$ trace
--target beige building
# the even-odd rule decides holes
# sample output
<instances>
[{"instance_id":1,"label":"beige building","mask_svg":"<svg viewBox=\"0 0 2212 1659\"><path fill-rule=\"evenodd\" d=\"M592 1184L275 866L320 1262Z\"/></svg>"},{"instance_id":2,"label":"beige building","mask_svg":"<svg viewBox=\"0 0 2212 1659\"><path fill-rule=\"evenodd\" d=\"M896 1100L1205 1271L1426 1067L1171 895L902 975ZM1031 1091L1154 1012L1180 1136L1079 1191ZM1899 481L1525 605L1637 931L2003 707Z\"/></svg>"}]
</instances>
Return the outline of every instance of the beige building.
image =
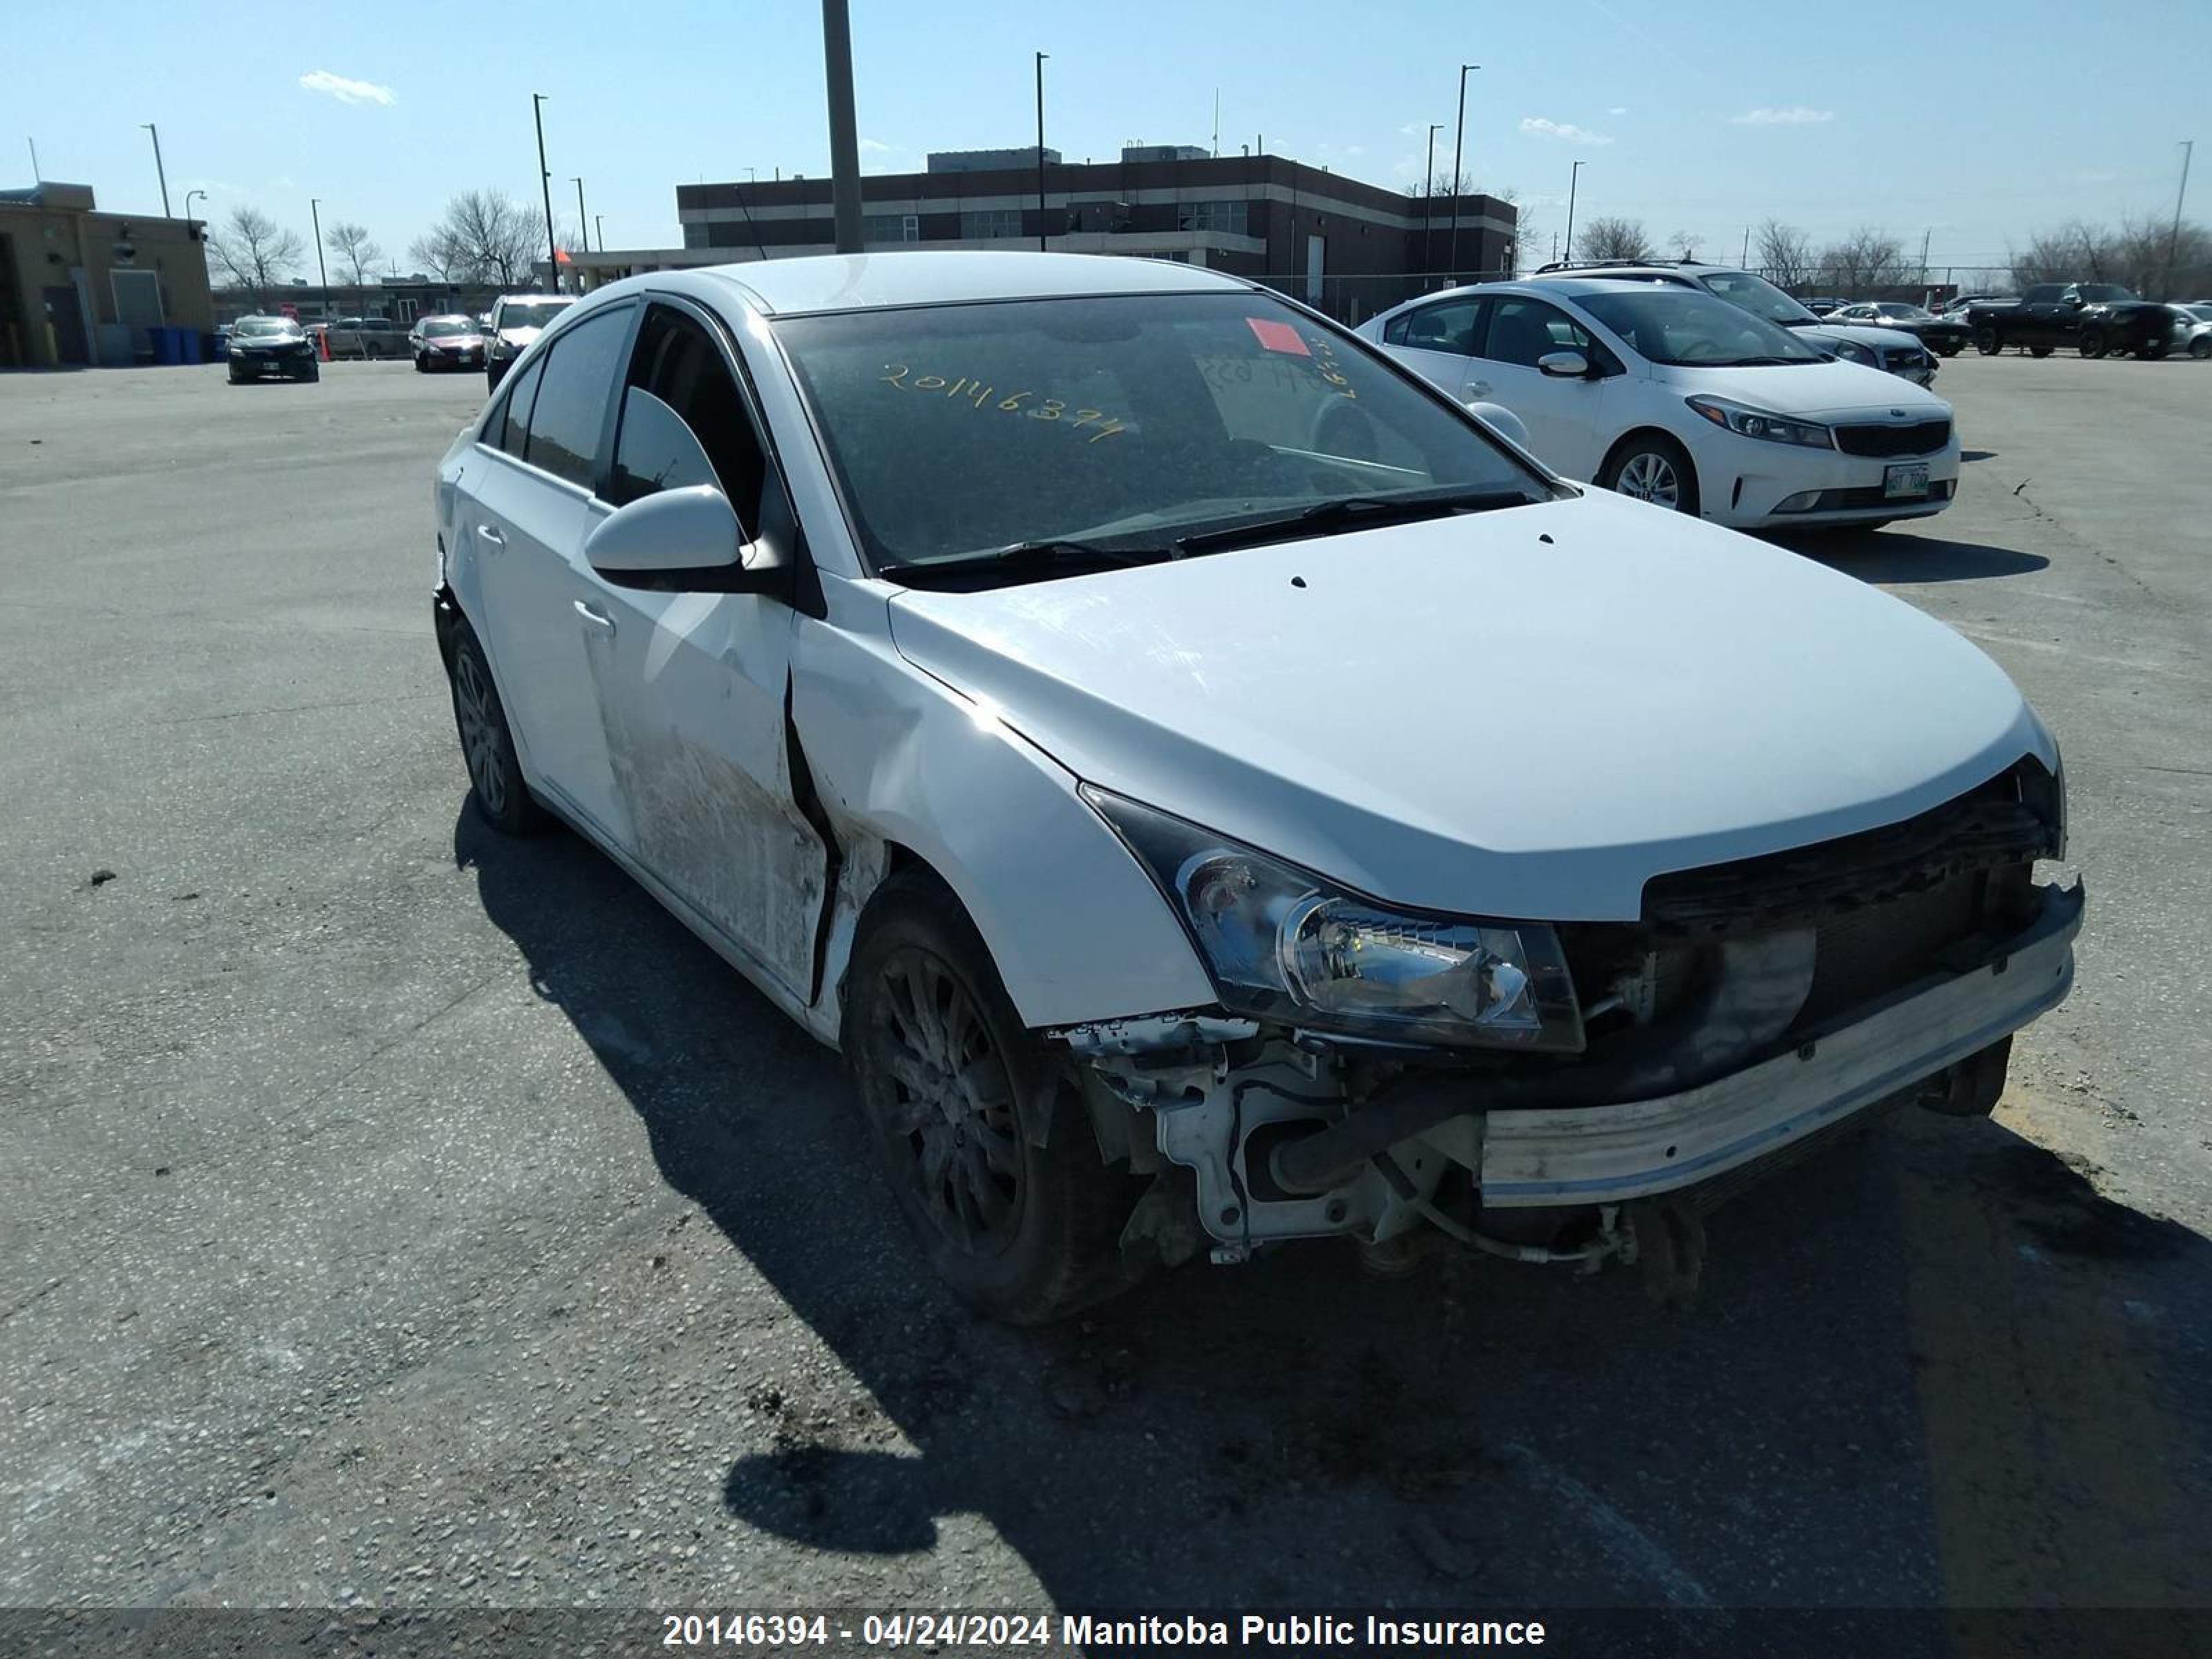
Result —
<instances>
[{"instance_id":1,"label":"beige building","mask_svg":"<svg viewBox=\"0 0 2212 1659\"><path fill-rule=\"evenodd\" d=\"M149 354L148 329L166 326L210 331L214 319L202 221L100 213L90 186L47 181L31 188L0 191L0 368L130 364Z\"/></svg>"}]
</instances>

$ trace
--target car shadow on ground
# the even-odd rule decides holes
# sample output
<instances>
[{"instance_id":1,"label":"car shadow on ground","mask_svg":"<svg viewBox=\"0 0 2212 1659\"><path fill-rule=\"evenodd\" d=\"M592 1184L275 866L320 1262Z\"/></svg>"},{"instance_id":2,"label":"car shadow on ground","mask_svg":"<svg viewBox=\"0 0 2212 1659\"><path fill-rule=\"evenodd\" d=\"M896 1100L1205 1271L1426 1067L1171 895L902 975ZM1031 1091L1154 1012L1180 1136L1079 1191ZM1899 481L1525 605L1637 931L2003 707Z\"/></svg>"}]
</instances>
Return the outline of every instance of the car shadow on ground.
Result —
<instances>
[{"instance_id":1,"label":"car shadow on ground","mask_svg":"<svg viewBox=\"0 0 2212 1659\"><path fill-rule=\"evenodd\" d=\"M2020 575L2046 568L2051 561L2043 556L1985 544L1949 539L1928 532L1897 525L1883 530L1846 529L1771 536L1776 544L1842 572L1875 583L1930 584Z\"/></svg>"},{"instance_id":2,"label":"car shadow on ground","mask_svg":"<svg viewBox=\"0 0 2212 1659\"><path fill-rule=\"evenodd\" d=\"M2212 1376L2203 1349L2212 1243L2100 1196L2081 1170L1992 1122L1904 1116L1750 1194L1713 1218L1703 1299L1690 1310L1656 1307L1626 1269L1587 1277L1450 1255L1401 1279L1370 1278L1338 1248L1287 1249L1242 1268L1185 1267L1068 1326L1013 1332L972 1319L927 1276L862 1138L842 1068L593 850L565 832L522 843L491 835L465 809L453 842L489 916L520 947L537 989L569 1018L647 1130L661 1177L702 1211L866 1392L896 1432L854 1420L849 1382L797 1364L763 1377L731 1419L706 1425L701 1526L744 1526L846 1558L928 1551L950 1517L981 1516L1060 1605L1639 1607L2212 1604L2202 1534ZM957 1601L964 1564L936 1566Z\"/></svg>"}]
</instances>

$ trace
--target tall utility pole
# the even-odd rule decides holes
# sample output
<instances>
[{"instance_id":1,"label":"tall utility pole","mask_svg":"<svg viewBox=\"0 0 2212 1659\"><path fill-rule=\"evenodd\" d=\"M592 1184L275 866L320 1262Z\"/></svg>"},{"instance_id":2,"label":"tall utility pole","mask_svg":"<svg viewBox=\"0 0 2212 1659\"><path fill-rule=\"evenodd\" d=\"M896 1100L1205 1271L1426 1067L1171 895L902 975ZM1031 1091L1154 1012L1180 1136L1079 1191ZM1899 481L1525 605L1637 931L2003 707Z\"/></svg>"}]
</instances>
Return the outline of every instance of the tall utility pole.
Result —
<instances>
[{"instance_id":1,"label":"tall utility pole","mask_svg":"<svg viewBox=\"0 0 2212 1659\"><path fill-rule=\"evenodd\" d=\"M27 138L33 163L34 185L42 184L43 180L34 138Z\"/></svg>"},{"instance_id":2,"label":"tall utility pole","mask_svg":"<svg viewBox=\"0 0 2212 1659\"><path fill-rule=\"evenodd\" d=\"M1038 229L1038 251L1047 251L1044 126L1044 109L1042 70L1048 55L1038 51L1036 56L1036 157Z\"/></svg>"},{"instance_id":3,"label":"tall utility pole","mask_svg":"<svg viewBox=\"0 0 2212 1659\"><path fill-rule=\"evenodd\" d=\"M590 221L586 210L583 181L581 176L571 176L577 187L579 210L579 236L584 240L586 252L590 250L589 230Z\"/></svg>"},{"instance_id":4,"label":"tall utility pole","mask_svg":"<svg viewBox=\"0 0 2212 1659\"><path fill-rule=\"evenodd\" d=\"M1463 64L1460 67L1457 124L1455 138L1449 263L1454 274L1458 270L1457 245L1466 94L1466 78L1468 74L1480 68L1480 64Z\"/></svg>"},{"instance_id":5,"label":"tall utility pole","mask_svg":"<svg viewBox=\"0 0 2212 1659\"><path fill-rule=\"evenodd\" d=\"M1580 168L1587 163L1583 161L1578 160L1573 162L1571 173L1571 187L1564 247L1559 258L1567 261L1571 261L1571 242L1577 189Z\"/></svg>"},{"instance_id":6,"label":"tall utility pole","mask_svg":"<svg viewBox=\"0 0 2212 1659\"><path fill-rule=\"evenodd\" d=\"M167 193L165 174L156 125L150 124L141 124L151 135L163 208L164 219L170 217L169 199Z\"/></svg>"},{"instance_id":7,"label":"tall utility pole","mask_svg":"<svg viewBox=\"0 0 2212 1659\"><path fill-rule=\"evenodd\" d=\"M311 198L311 221L313 225L318 262L319 280L324 290L323 301L326 308L329 304L328 283L324 258L324 247L319 230L319 198Z\"/></svg>"},{"instance_id":8,"label":"tall utility pole","mask_svg":"<svg viewBox=\"0 0 2212 1659\"><path fill-rule=\"evenodd\" d=\"M598 251L604 252L604 235L603 216L594 216L593 222L596 232Z\"/></svg>"},{"instance_id":9,"label":"tall utility pole","mask_svg":"<svg viewBox=\"0 0 2212 1659\"><path fill-rule=\"evenodd\" d=\"M2193 140L2180 141L2185 153L2180 182L2169 240L2166 286L2168 298L2172 297L2178 251L2178 241L2191 161L2193 156Z\"/></svg>"},{"instance_id":10,"label":"tall utility pole","mask_svg":"<svg viewBox=\"0 0 2212 1659\"><path fill-rule=\"evenodd\" d=\"M533 118L536 128L541 176L541 185L549 248L549 292L559 292L559 276L557 252L550 200L550 173L546 166L542 121L542 102L548 101L547 95L533 93Z\"/></svg>"},{"instance_id":11,"label":"tall utility pole","mask_svg":"<svg viewBox=\"0 0 2212 1659\"><path fill-rule=\"evenodd\" d=\"M1427 152L1423 185L1424 211L1423 268L1425 272L1433 271L1433 264L1431 243L1433 202L1434 154L1434 139L1443 123L1429 125L1428 132Z\"/></svg>"},{"instance_id":12,"label":"tall utility pole","mask_svg":"<svg viewBox=\"0 0 2212 1659\"><path fill-rule=\"evenodd\" d=\"M1740 257L1740 266L1748 269L1748 246L1751 233L1750 228L1747 227L1744 234L1741 253ZM1923 244L1923 275L1925 258L1925 245Z\"/></svg>"},{"instance_id":13,"label":"tall utility pole","mask_svg":"<svg viewBox=\"0 0 2212 1659\"><path fill-rule=\"evenodd\" d=\"M865 250L848 0L823 0L824 52L831 160L833 211L836 247L839 253L860 253Z\"/></svg>"}]
</instances>

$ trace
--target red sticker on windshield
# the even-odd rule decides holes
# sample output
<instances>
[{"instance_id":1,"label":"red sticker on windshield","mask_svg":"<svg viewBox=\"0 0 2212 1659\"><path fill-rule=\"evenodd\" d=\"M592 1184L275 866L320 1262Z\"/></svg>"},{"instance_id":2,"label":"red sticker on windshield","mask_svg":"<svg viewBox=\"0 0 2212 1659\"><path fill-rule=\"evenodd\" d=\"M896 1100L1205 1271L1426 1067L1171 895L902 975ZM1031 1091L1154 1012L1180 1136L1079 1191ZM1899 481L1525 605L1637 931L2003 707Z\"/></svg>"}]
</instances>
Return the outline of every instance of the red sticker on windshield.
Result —
<instances>
[{"instance_id":1,"label":"red sticker on windshield","mask_svg":"<svg viewBox=\"0 0 2212 1659\"><path fill-rule=\"evenodd\" d=\"M1255 318L1247 318L1248 324L1260 343L1266 350L1310 357L1310 350L1291 325L1279 322Z\"/></svg>"}]
</instances>

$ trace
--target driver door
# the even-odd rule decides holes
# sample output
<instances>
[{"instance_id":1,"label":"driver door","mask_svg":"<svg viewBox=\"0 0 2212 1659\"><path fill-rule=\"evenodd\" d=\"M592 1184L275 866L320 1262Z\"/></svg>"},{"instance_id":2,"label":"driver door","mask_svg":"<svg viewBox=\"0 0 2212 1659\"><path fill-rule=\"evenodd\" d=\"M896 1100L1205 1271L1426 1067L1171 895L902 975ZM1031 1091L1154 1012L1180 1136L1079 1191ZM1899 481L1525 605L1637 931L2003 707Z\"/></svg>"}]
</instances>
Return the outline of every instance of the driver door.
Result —
<instances>
[{"instance_id":1,"label":"driver door","mask_svg":"<svg viewBox=\"0 0 2212 1659\"><path fill-rule=\"evenodd\" d=\"M670 592L611 582L579 559L576 604L634 858L645 872L802 1004L811 1000L815 933L826 887L826 849L795 801L784 714L798 613L780 597L707 592ZM616 398L611 461L587 506L584 537L620 507L663 489L710 483L729 497L747 539L795 540L789 503L767 453L726 337L709 317L687 304L659 297L649 301Z\"/></svg>"}]
</instances>

